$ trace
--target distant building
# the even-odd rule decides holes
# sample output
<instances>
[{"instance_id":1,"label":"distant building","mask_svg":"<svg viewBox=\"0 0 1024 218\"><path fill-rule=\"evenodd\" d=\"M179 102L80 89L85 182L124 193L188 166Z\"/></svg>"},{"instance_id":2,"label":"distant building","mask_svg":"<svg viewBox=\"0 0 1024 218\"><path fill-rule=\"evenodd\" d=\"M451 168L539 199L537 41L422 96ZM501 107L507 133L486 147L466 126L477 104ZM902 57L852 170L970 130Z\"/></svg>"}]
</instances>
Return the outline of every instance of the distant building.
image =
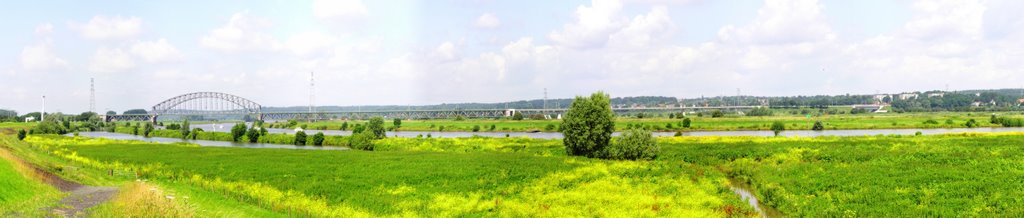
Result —
<instances>
[{"instance_id":1,"label":"distant building","mask_svg":"<svg viewBox=\"0 0 1024 218\"><path fill-rule=\"evenodd\" d=\"M898 95L898 98L901 100L917 99L919 95L916 93L903 93Z\"/></svg>"},{"instance_id":2,"label":"distant building","mask_svg":"<svg viewBox=\"0 0 1024 218\"><path fill-rule=\"evenodd\" d=\"M941 92L938 92L934 93L930 93L926 96L930 98L933 97L937 97L941 98L945 96L943 95L946 93Z\"/></svg>"},{"instance_id":3,"label":"distant building","mask_svg":"<svg viewBox=\"0 0 1024 218\"><path fill-rule=\"evenodd\" d=\"M35 117L31 116L27 117L24 120L24 122L32 122L36 120ZM1023 98L1022 100L1024 100Z\"/></svg>"},{"instance_id":4,"label":"distant building","mask_svg":"<svg viewBox=\"0 0 1024 218\"><path fill-rule=\"evenodd\" d=\"M1024 98L1019 99L1017 100L1019 104L1024 104Z\"/></svg>"},{"instance_id":5,"label":"distant building","mask_svg":"<svg viewBox=\"0 0 1024 218\"><path fill-rule=\"evenodd\" d=\"M977 102L973 102L972 105L972 106L977 107L978 107L982 105L982 102L976 101Z\"/></svg>"},{"instance_id":6,"label":"distant building","mask_svg":"<svg viewBox=\"0 0 1024 218\"><path fill-rule=\"evenodd\" d=\"M880 94L878 95L874 95L873 98L876 102L884 102L884 99L887 97L889 97L889 95L884 94Z\"/></svg>"}]
</instances>

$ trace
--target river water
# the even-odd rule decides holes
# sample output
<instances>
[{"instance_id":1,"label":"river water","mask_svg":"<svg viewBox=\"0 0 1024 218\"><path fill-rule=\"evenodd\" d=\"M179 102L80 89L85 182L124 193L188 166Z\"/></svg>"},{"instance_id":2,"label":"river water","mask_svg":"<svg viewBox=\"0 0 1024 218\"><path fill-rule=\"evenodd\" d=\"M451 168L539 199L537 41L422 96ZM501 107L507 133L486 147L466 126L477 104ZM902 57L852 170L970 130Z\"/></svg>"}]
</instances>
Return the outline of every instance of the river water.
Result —
<instances>
[{"instance_id":1,"label":"river water","mask_svg":"<svg viewBox=\"0 0 1024 218\"><path fill-rule=\"evenodd\" d=\"M291 149L320 150L347 150L350 149L346 147L326 146L301 146L276 144L254 143L233 142L201 140L189 140L174 138L150 137L146 137L121 133L99 132L80 132L79 136L125 140L137 140L150 142L171 143L183 142L197 144L201 146L218 147L256 148L268 148Z\"/></svg>"},{"instance_id":2,"label":"river water","mask_svg":"<svg viewBox=\"0 0 1024 218\"><path fill-rule=\"evenodd\" d=\"M913 135L917 132L928 135L969 132L987 133L992 132L1024 132L1024 127L991 127L989 128L961 128L939 129L877 129L855 130L824 130L820 131L802 130L783 131L780 136L802 136L806 137L825 136L843 136L888 135L892 134L903 135ZM488 137L518 137L523 136L532 138L551 139L559 139L563 137L561 133L555 132L538 132L534 133L524 132L446 132L424 131L400 131L385 133L390 137L408 137L425 136L429 134L433 137L449 138L479 136ZM773 131L758 131L700 131L682 132L682 136L774 136ZM194 128L201 128L206 131L229 132L233 123L224 123L220 124L195 124L190 126ZM306 130L307 135L321 132L327 135L351 135L352 131L330 130ZM293 129L267 129L271 133L294 133ZM654 132L654 136L674 136L676 132ZM618 131L612 135L619 135Z\"/></svg>"}]
</instances>

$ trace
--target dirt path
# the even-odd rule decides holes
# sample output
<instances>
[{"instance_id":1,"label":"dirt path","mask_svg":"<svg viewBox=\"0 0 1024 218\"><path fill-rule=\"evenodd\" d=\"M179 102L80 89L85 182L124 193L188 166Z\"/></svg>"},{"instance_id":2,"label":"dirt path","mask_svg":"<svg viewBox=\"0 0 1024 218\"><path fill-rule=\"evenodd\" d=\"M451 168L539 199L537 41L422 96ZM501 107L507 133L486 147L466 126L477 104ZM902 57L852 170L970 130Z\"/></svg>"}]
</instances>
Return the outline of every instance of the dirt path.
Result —
<instances>
[{"instance_id":1,"label":"dirt path","mask_svg":"<svg viewBox=\"0 0 1024 218\"><path fill-rule=\"evenodd\" d=\"M119 190L115 187L107 187L87 186L71 181L66 180L35 165L16 157L11 157L21 164L30 167L34 170L35 177L63 192L68 192L70 195L61 200L61 206L45 210L51 210L54 214L66 217L84 217L86 209L107 201L111 199Z\"/></svg>"},{"instance_id":2,"label":"dirt path","mask_svg":"<svg viewBox=\"0 0 1024 218\"><path fill-rule=\"evenodd\" d=\"M72 193L61 200L62 207L53 209L54 214L62 215L65 217L85 217L85 210L101 203L105 202L113 197L117 193L118 189L114 187L81 186L76 189L69 192Z\"/></svg>"}]
</instances>

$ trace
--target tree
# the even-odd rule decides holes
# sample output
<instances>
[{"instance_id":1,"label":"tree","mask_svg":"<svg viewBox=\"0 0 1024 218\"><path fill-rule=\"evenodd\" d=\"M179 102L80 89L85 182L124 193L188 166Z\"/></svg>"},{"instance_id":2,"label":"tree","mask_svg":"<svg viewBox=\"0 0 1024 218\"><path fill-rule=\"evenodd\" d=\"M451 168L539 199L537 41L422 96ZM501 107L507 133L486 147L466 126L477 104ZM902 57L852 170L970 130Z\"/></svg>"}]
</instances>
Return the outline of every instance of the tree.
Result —
<instances>
[{"instance_id":1,"label":"tree","mask_svg":"<svg viewBox=\"0 0 1024 218\"><path fill-rule=\"evenodd\" d=\"M295 133L294 142L295 145L306 145L306 133L303 131L299 131Z\"/></svg>"},{"instance_id":2,"label":"tree","mask_svg":"<svg viewBox=\"0 0 1024 218\"><path fill-rule=\"evenodd\" d=\"M393 121L394 129L397 130L401 127L401 121L402 123L401 119L395 118Z\"/></svg>"},{"instance_id":3,"label":"tree","mask_svg":"<svg viewBox=\"0 0 1024 218\"><path fill-rule=\"evenodd\" d=\"M139 126L135 125L137 126L132 126L132 134L134 135L138 135L139 131Z\"/></svg>"},{"instance_id":4,"label":"tree","mask_svg":"<svg viewBox=\"0 0 1024 218\"><path fill-rule=\"evenodd\" d=\"M378 116L379 117L374 117L370 119L366 129L375 135L374 139L381 139L385 138L386 131L383 122L384 124L383 118Z\"/></svg>"},{"instance_id":5,"label":"tree","mask_svg":"<svg viewBox=\"0 0 1024 218\"><path fill-rule=\"evenodd\" d=\"M994 114L992 114L990 118L990 123L993 124L998 124L1000 123L998 117Z\"/></svg>"},{"instance_id":6,"label":"tree","mask_svg":"<svg viewBox=\"0 0 1024 218\"><path fill-rule=\"evenodd\" d=\"M650 131L635 129L631 129L622 133L622 136L616 137L608 147L602 153L603 158L610 159L643 160L651 160L655 158L660 150L660 148L657 144L655 139Z\"/></svg>"},{"instance_id":7,"label":"tree","mask_svg":"<svg viewBox=\"0 0 1024 218\"><path fill-rule=\"evenodd\" d=\"M524 118L521 112L517 111L513 114L512 119L513 120L517 120L517 121L521 120L525 119Z\"/></svg>"},{"instance_id":8,"label":"tree","mask_svg":"<svg viewBox=\"0 0 1024 218\"><path fill-rule=\"evenodd\" d=\"M682 127L685 128L690 128L691 126L691 119L687 117L682 120Z\"/></svg>"},{"instance_id":9,"label":"tree","mask_svg":"<svg viewBox=\"0 0 1024 218\"><path fill-rule=\"evenodd\" d=\"M238 123L232 127L231 130L232 141L237 142L239 142L241 137L246 133L246 125L243 123Z\"/></svg>"},{"instance_id":10,"label":"tree","mask_svg":"<svg viewBox=\"0 0 1024 218\"><path fill-rule=\"evenodd\" d=\"M822 122L821 121L817 121L813 124L812 129L812 130L819 131L824 130L824 126Z\"/></svg>"},{"instance_id":11,"label":"tree","mask_svg":"<svg viewBox=\"0 0 1024 218\"><path fill-rule=\"evenodd\" d=\"M614 114L611 108L610 96L602 92L596 92L589 97L577 96L568 109L561 125L561 130L564 136L563 143L566 149L568 155L594 157L609 144L614 127Z\"/></svg>"},{"instance_id":12,"label":"tree","mask_svg":"<svg viewBox=\"0 0 1024 218\"><path fill-rule=\"evenodd\" d=\"M675 119L675 113L670 113L669 115L669 119Z\"/></svg>"},{"instance_id":13,"label":"tree","mask_svg":"<svg viewBox=\"0 0 1024 218\"><path fill-rule=\"evenodd\" d=\"M26 138L27 132L23 129L21 129L17 132L17 136L18 140L24 140L25 136Z\"/></svg>"},{"instance_id":14,"label":"tree","mask_svg":"<svg viewBox=\"0 0 1024 218\"><path fill-rule=\"evenodd\" d=\"M250 143L257 143L260 137L260 133L258 129L257 130L258 127L253 126L247 130L245 135Z\"/></svg>"},{"instance_id":15,"label":"tree","mask_svg":"<svg viewBox=\"0 0 1024 218\"><path fill-rule=\"evenodd\" d=\"M340 130L344 131L348 129L348 125L347 121L345 122L343 122L340 128Z\"/></svg>"},{"instance_id":16,"label":"tree","mask_svg":"<svg viewBox=\"0 0 1024 218\"><path fill-rule=\"evenodd\" d=\"M188 137L190 134L190 125L188 119L185 119L182 125L181 124L180 132L181 136L183 139L188 138Z\"/></svg>"},{"instance_id":17,"label":"tree","mask_svg":"<svg viewBox=\"0 0 1024 218\"><path fill-rule=\"evenodd\" d=\"M774 132L775 136L779 136L780 133L785 130L785 126L782 122L778 121L774 121L771 126L771 130Z\"/></svg>"},{"instance_id":18,"label":"tree","mask_svg":"<svg viewBox=\"0 0 1024 218\"><path fill-rule=\"evenodd\" d=\"M63 124L67 124L67 122L62 122L63 116L61 113L56 113L54 114L47 114L44 120L38 124L33 128L34 133L43 134L58 134L62 135L68 133L69 128Z\"/></svg>"},{"instance_id":19,"label":"tree","mask_svg":"<svg viewBox=\"0 0 1024 218\"><path fill-rule=\"evenodd\" d=\"M75 116L75 121L88 121L96 117L98 118L98 115L94 112L84 112L82 113L76 117Z\"/></svg>"},{"instance_id":20,"label":"tree","mask_svg":"<svg viewBox=\"0 0 1024 218\"><path fill-rule=\"evenodd\" d=\"M146 122L145 126L144 124L143 135L145 137L149 137L150 133L154 130L154 127L152 123L148 122Z\"/></svg>"},{"instance_id":21,"label":"tree","mask_svg":"<svg viewBox=\"0 0 1024 218\"><path fill-rule=\"evenodd\" d=\"M325 137L323 133L321 132L317 132L319 133L314 134L312 138L313 144L313 145L318 146L322 146L325 139Z\"/></svg>"}]
</instances>

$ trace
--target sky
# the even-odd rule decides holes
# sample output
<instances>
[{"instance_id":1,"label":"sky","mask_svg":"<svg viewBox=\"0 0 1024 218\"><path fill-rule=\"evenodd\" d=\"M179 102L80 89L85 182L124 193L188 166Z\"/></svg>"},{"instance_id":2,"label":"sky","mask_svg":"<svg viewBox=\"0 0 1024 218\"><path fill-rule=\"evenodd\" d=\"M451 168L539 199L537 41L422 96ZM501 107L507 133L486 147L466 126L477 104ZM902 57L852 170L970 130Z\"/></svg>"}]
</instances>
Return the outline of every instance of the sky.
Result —
<instances>
[{"instance_id":1,"label":"sky","mask_svg":"<svg viewBox=\"0 0 1024 218\"><path fill-rule=\"evenodd\" d=\"M493 0L379 1L342 0L330 1L273 0L269 1L5 1L0 8L6 19L0 23L0 88L0 107L24 113L40 110L44 94L48 112L78 113L89 110L90 78L95 80L96 111L148 108L168 98L191 92L210 91L234 94L268 106L309 106L310 72L314 74L315 105L415 105L469 102L499 102L543 98L545 88L549 98L567 98L600 90L615 96L647 96L698 97L736 94L766 96L887 93L920 90L1017 88L1024 84L1024 1L912 0L764 0L711 1L686 0L498 1Z\"/></svg>"}]
</instances>

